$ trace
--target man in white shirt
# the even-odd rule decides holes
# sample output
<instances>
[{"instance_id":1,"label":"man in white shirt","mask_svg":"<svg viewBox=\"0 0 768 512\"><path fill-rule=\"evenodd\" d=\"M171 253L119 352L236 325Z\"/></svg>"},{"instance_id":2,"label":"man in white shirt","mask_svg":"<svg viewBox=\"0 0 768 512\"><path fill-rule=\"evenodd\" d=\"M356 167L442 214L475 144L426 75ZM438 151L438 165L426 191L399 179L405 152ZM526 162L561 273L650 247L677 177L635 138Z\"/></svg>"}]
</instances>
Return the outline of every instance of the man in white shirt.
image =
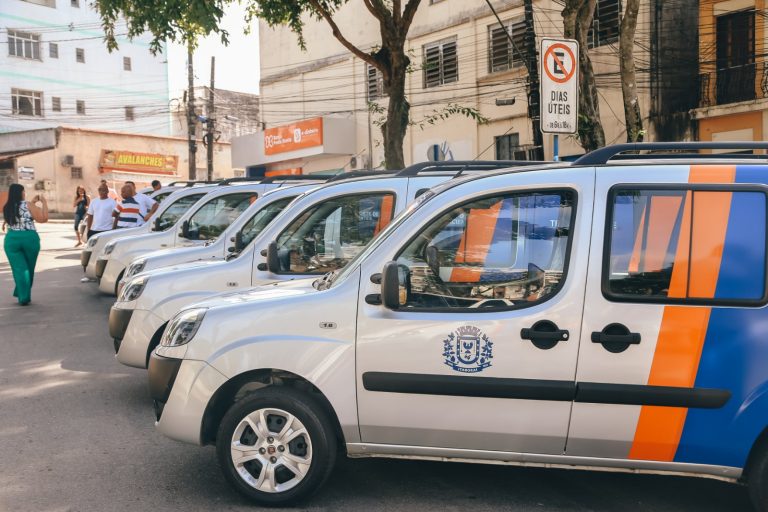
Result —
<instances>
[{"instance_id":1,"label":"man in white shirt","mask_svg":"<svg viewBox=\"0 0 768 512\"><path fill-rule=\"evenodd\" d=\"M109 187L105 184L101 184L98 189L99 198L92 200L89 206L86 214L87 238L104 231L108 231L112 229L113 220L112 211L116 208L117 204L115 200L109 197Z\"/></svg>"},{"instance_id":2,"label":"man in white shirt","mask_svg":"<svg viewBox=\"0 0 768 512\"><path fill-rule=\"evenodd\" d=\"M147 212L146 213L143 218L145 222L154 214L158 207L158 203L147 195L137 192L135 183L132 181L127 181L125 184L131 186L133 193L133 198L140 206L143 212Z\"/></svg>"}]
</instances>

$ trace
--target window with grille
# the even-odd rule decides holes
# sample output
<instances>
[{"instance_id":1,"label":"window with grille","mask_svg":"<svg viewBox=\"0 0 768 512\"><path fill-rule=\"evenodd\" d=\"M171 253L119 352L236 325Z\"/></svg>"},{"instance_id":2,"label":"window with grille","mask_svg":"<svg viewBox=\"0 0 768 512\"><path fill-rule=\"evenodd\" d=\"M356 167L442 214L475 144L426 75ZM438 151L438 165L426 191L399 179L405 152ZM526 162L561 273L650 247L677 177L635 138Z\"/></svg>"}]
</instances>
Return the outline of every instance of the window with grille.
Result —
<instances>
[{"instance_id":1,"label":"window with grille","mask_svg":"<svg viewBox=\"0 0 768 512\"><path fill-rule=\"evenodd\" d=\"M525 61L525 38L526 28L524 19L518 17L517 19L505 21L502 25L496 24L488 27L489 35L489 73L504 71L523 66ZM510 34L514 43L511 43L507 34Z\"/></svg>"},{"instance_id":2,"label":"window with grille","mask_svg":"<svg viewBox=\"0 0 768 512\"><path fill-rule=\"evenodd\" d=\"M456 38L425 45L423 50L424 88L434 87L458 81L458 68L457 47Z\"/></svg>"},{"instance_id":3,"label":"window with grille","mask_svg":"<svg viewBox=\"0 0 768 512\"><path fill-rule=\"evenodd\" d=\"M367 64L366 69L367 77L367 95L368 101L373 101L385 96L382 72L373 66Z\"/></svg>"},{"instance_id":4,"label":"window with grille","mask_svg":"<svg viewBox=\"0 0 768 512\"><path fill-rule=\"evenodd\" d=\"M80 48L76 48L76 61L79 63L85 63L85 54L84 49Z\"/></svg>"},{"instance_id":5,"label":"window with grille","mask_svg":"<svg viewBox=\"0 0 768 512\"><path fill-rule=\"evenodd\" d=\"M12 113L15 115L42 117L43 113L42 104L42 92L19 89L12 88L11 92L12 100Z\"/></svg>"},{"instance_id":6,"label":"window with grille","mask_svg":"<svg viewBox=\"0 0 768 512\"><path fill-rule=\"evenodd\" d=\"M61 112L61 98L59 97L52 97L52 106L51 104L52 111L57 112Z\"/></svg>"},{"instance_id":7,"label":"window with grille","mask_svg":"<svg viewBox=\"0 0 768 512\"><path fill-rule=\"evenodd\" d=\"M125 119L129 121L133 121L135 119L134 114L134 107L130 106L126 106L125 109Z\"/></svg>"},{"instance_id":8,"label":"window with grille","mask_svg":"<svg viewBox=\"0 0 768 512\"><path fill-rule=\"evenodd\" d=\"M71 167L70 169L71 179L82 179L83 177L82 167Z\"/></svg>"},{"instance_id":9,"label":"window with grille","mask_svg":"<svg viewBox=\"0 0 768 512\"><path fill-rule=\"evenodd\" d=\"M516 160L515 155L520 150L519 141L519 133L512 133L495 137L495 152L497 160Z\"/></svg>"},{"instance_id":10,"label":"window with grille","mask_svg":"<svg viewBox=\"0 0 768 512\"><path fill-rule=\"evenodd\" d=\"M80 0L71 0L71 6L74 7L79 8L80 6Z\"/></svg>"},{"instance_id":11,"label":"window with grille","mask_svg":"<svg viewBox=\"0 0 768 512\"><path fill-rule=\"evenodd\" d=\"M77 114L81 115L85 115L86 112L85 103L83 100L77 100L76 103L76 110Z\"/></svg>"},{"instance_id":12,"label":"window with grille","mask_svg":"<svg viewBox=\"0 0 768 512\"><path fill-rule=\"evenodd\" d=\"M131 62L131 58L129 57L123 57L123 69L126 71L131 71L132 69Z\"/></svg>"},{"instance_id":13,"label":"window with grille","mask_svg":"<svg viewBox=\"0 0 768 512\"><path fill-rule=\"evenodd\" d=\"M593 22L588 35L588 44L590 48L596 47L617 42L619 38L621 11L621 0L597 0L595 10Z\"/></svg>"},{"instance_id":14,"label":"window with grille","mask_svg":"<svg viewBox=\"0 0 768 512\"><path fill-rule=\"evenodd\" d=\"M59 58L58 45L57 43L49 43L49 57L52 58L58 59Z\"/></svg>"},{"instance_id":15,"label":"window with grille","mask_svg":"<svg viewBox=\"0 0 768 512\"><path fill-rule=\"evenodd\" d=\"M31 33L14 30L8 30L8 47L9 55L27 59L41 60L40 49L40 35Z\"/></svg>"}]
</instances>

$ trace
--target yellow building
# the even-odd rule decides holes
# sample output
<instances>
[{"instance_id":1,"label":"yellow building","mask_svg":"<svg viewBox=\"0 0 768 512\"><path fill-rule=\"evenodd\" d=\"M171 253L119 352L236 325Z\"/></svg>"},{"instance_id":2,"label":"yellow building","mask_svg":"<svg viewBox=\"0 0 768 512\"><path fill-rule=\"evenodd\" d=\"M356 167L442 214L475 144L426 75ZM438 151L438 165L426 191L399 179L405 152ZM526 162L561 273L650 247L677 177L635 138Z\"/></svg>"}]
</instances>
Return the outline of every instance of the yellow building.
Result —
<instances>
[{"instance_id":1,"label":"yellow building","mask_svg":"<svg viewBox=\"0 0 768 512\"><path fill-rule=\"evenodd\" d=\"M699 106L694 112L694 117L697 122L698 138L703 141L761 141L768 132L768 62L766 58L766 0L729 0L725 1L701 0L699 7L700 36L699 41Z\"/></svg>"}]
</instances>

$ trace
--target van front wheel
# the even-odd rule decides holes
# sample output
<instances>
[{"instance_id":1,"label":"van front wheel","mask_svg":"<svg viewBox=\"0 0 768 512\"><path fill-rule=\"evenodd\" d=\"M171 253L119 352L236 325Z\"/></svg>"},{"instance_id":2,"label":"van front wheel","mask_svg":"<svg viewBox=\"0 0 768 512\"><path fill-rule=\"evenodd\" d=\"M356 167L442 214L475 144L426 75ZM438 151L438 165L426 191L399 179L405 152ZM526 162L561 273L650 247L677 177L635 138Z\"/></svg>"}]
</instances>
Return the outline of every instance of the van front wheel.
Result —
<instances>
[{"instance_id":1,"label":"van front wheel","mask_svg":"<svg viewBox=\"0 0 768 512\"><path fill-rule=\"evenodd\" d=\"M321 487L329 476L334 466L337 444L333 429L324 411L308 396L289 388L269 387L257 391L234 404L225 415L219 427L217 437L217 457L226 479L240 492L259 505L276 506L287 505L302 500Z\"/></svg>"},{"instance_id":2,"label":"van front wheel","mask_svg":"<svg viewBox=\"0 0 768 512\"><path fill-rule=\"evenodd\" d=\"M768 442L762 442L758 447L757 457L750 466L747 478L747 483L748 489L753 506L756 512L768 512Z\"/></svg>"}]
</instances>

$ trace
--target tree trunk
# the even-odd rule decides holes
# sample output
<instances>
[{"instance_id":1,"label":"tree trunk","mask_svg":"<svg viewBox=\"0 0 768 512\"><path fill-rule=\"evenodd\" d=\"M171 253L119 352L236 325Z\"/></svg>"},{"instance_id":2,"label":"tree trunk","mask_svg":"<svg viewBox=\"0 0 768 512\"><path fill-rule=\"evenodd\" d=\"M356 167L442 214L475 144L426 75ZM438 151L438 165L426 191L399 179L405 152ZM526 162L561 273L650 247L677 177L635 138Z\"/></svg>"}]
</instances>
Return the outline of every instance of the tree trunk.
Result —
<instances>
[{"instance_id":1,"label":"tree trunk","mask_svg":"<svg viewBox=\"0 0 768 512\"><path fill-rule=\"evenodd\" d=\"M620 59L620 73L624 107L627 142L639 142L643 140L644 133L642 120L637 92L636 73L634 57L634 43L640 0L627 0L626 9L620 27L619 53Z\"/></svg>"},{"instance_id":2,"label":"tree trunk","mask_svg":"<svg viewBox=\"0 0 768 512\"><path fill-rule=\"evenodd\" d=\"M410 62L402 47L393 51L387 49L386 44L377 54L377 59L386 62L383 70L384 90L388 96L387 119L382 125L382 131L384 143L385 168L397 170L405 168L405 162L403 146L410 118L410 105L406 99L405 90L408 66Z\"/></svg>"},{"instance_id":3,"label":"tree trunk","mask_svg":"<svg viewBox=\"0 0 768 512\"><path fill-rule=\"evenodd\" d=\"M588 51L588 36L595 10L596 0L566 0L563 12L564 36L579 41L579 68L580 74L578 135L580 143L585 150L590 151L605 146L605 137L600 117L598 97L594 73Z\"/></svg>"}]
</instances>

